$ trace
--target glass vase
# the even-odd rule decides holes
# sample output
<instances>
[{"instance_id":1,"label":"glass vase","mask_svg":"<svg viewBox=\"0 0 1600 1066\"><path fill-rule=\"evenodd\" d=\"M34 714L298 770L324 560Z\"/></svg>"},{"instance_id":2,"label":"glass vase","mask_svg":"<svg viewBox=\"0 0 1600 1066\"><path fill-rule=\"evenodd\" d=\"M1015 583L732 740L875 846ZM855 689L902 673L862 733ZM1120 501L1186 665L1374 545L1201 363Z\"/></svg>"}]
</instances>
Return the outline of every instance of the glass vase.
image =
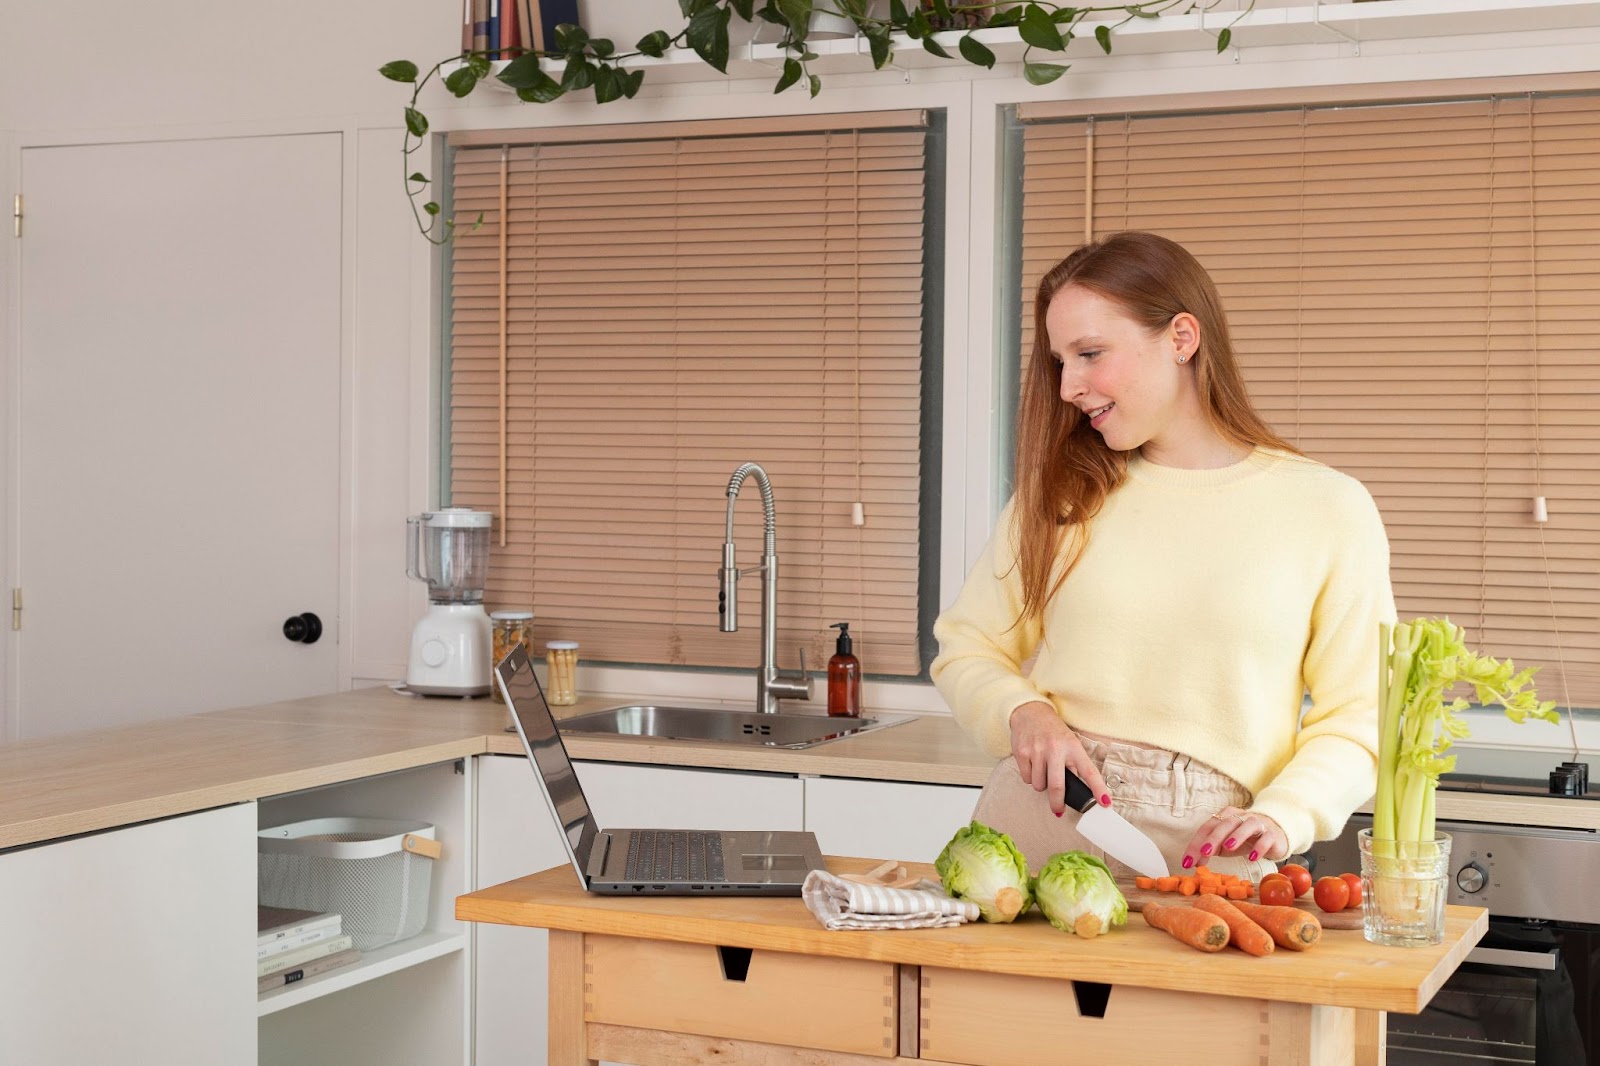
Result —
<instances>
[{"instance_id":1,"label":"glass vase","mask_svg":"<svg viewBox=\"0 0 1600 1066\"><path fill-rule=\"evenodd\" d=\"M1443 938L1451 840L1449 834L1437 833L1431 841L1403 841L1375 838L1370 828L1358 831L1363 897L1363 929L1365 938L1372 943L1401 947L1439 944Z\"/></svg>"}]
</instances>

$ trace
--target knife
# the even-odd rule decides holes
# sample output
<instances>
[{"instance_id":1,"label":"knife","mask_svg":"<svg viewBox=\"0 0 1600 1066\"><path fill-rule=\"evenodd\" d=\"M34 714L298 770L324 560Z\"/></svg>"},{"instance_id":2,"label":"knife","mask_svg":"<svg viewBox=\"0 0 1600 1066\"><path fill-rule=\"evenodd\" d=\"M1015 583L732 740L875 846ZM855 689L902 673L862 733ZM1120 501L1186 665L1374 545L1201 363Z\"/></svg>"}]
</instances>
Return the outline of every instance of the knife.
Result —
<instances>
[{"instance_id":1,"label":"knife","mask_svg":"<svg viewBox=\"0 0 1600 1066\"><path fill-rule=\"evenodd\" d=\"M1087 785L1070 770L1064 767L1066 787L1065 797L1067 806L1079 812L1078 832L1108 854L1146 877L1164 877L1170 874L1169 866L1156 845L1148 836L1115 811L1101 805Z\"/></svg>"}]
</instances>

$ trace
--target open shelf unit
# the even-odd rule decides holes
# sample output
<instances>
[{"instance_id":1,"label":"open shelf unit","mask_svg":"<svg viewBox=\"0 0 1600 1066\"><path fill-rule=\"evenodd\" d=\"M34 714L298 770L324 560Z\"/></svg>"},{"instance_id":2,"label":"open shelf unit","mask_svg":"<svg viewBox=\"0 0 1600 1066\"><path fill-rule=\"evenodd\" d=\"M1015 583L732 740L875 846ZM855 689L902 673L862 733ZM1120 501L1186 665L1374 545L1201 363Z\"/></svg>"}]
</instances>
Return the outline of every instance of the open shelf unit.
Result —
<instances>
[{"instance_id":1,"label":"open shelf unit","mask_svg":"<svg viewBox=\"0 0 1600 1066\"><path fill-rule=\"evenodd\" d=\"M1488 35L1505 36L1600 27L1600 5L1590 0L1383 0L1365 3L1339 2L1257 7L1246 13L1223 4L1208 12L1163 15L1155 19L1086 19L1064 53L1033 52L1030 60L1090 66L1099 61L1115 62L1117 55L1149 55L1186 52L1215 56L1218 32L1232 27L1230 51L1305 45L1343 46L1358 51L1363 43ZM726 75L716 72L688 48L674 48L661 58L641 57L627 61L628 68L647 71L646 84L777 78L785 53L773 43L745 43L732 45ZM818 75L870 72L873 66L865 39L855 38L808 41L817 57L809 68ZM895 35L892 66L900 70L968 66L962 59L943 59L930 54L917 42ZM975 30L974 37L993 51L1001 65L1021 62L1025 48L1016 28ZM1114 56L1104 56L1093 37L1098 25L1112 27ZM934 38L954 56L963 31L936 34ZM565 64L546 60L542 67L558 79ZM506 64L494 63L497 74ZM510 92L496 81L493 87Z\"/></svg>"}]
</instances>

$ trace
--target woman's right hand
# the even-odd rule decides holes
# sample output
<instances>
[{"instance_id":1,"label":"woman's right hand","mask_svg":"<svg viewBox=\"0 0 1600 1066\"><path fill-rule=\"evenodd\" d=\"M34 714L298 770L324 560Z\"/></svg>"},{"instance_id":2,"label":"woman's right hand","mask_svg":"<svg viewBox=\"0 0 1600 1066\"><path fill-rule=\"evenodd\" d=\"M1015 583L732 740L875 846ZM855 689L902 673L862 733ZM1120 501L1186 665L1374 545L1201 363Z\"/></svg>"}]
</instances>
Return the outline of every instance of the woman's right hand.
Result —
<instances>
[{"instance_id":1,"label":"woman's right hand","mask_svg":"<svg viewBox=\"0 0 1600 1066\"><path fill-rule=\"evenodd\" d=\"M1016 760L1020 777L1039 792L1047 792L1050 809L1059 818L1065 810L1065 781L1064 768L1068 768L1085 783L1104 806L1110 806L1110 797L1100 773L1091 763L1079 738L1065 723L1049 703L1034 701L1019 706L1012 713L1009 720L1012 753Z\"/></svg>"}]
</instances>

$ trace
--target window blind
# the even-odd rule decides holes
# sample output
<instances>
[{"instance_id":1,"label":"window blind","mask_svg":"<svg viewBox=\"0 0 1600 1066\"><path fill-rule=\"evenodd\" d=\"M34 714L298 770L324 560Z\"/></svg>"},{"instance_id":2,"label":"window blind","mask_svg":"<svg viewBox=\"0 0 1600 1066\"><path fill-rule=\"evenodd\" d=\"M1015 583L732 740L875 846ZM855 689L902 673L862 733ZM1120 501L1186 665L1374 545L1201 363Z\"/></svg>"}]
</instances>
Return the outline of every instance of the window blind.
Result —
<instances>
[{"instance_id":1,"label":"window blind","mask_svg":"<svg viewBox=\"0 0 1600 1066\"><path fill-rule=\"evenodd\" d=\"M1127 228L1159 231L1194 251L1219 284L1254 401L1276 429L1308 454L1364 481L1381 507L1392 545L1392 575L1401 616L1446 615L1467 628L1471 645L1522 665L1547 664L1536 681L1543 698L1590 707L1600 705L1600 419L1600 362L1592 355L1600 288L1600 100L1591 94L1237 112L1101 116L1026 125L1023 131L1023 358L1031 344L1031 282L1083 240L1086 216L1096 237ZM1548 498L1548 523L1533 521L1533 498Z\"/></svg>"},{"instance_id":2,"label":"window blind","mask_svg":"<svg viewBox=\"0 0 1600 1066\"><path fill-rule=\"evenodd\" d=\"M915 674L920 670L917 630L925 135L914 112L895 129L821 129L717 134L698 123L692 135L458 149L454 159L454 213L463 222L453 239L450 416L452 503L495 511L498 525L486 598L491 607L534 607L539 638L577 638L589 660L749 668L759 662L759 576L745 574L738 634L718 631L717 596L729 477L740 462L759 461L771 476L777 515L779 661L793 668L801 644L814 670L831 654L834 622L849 620L864 662L874 673ZM763 533L761 496L747 483L734 509L741 567L759 565ZM505 509L500 510L500 283L505 236ZM852 524L852 504L864 505L865 525Z\"/></svg>"}]
</instances>

